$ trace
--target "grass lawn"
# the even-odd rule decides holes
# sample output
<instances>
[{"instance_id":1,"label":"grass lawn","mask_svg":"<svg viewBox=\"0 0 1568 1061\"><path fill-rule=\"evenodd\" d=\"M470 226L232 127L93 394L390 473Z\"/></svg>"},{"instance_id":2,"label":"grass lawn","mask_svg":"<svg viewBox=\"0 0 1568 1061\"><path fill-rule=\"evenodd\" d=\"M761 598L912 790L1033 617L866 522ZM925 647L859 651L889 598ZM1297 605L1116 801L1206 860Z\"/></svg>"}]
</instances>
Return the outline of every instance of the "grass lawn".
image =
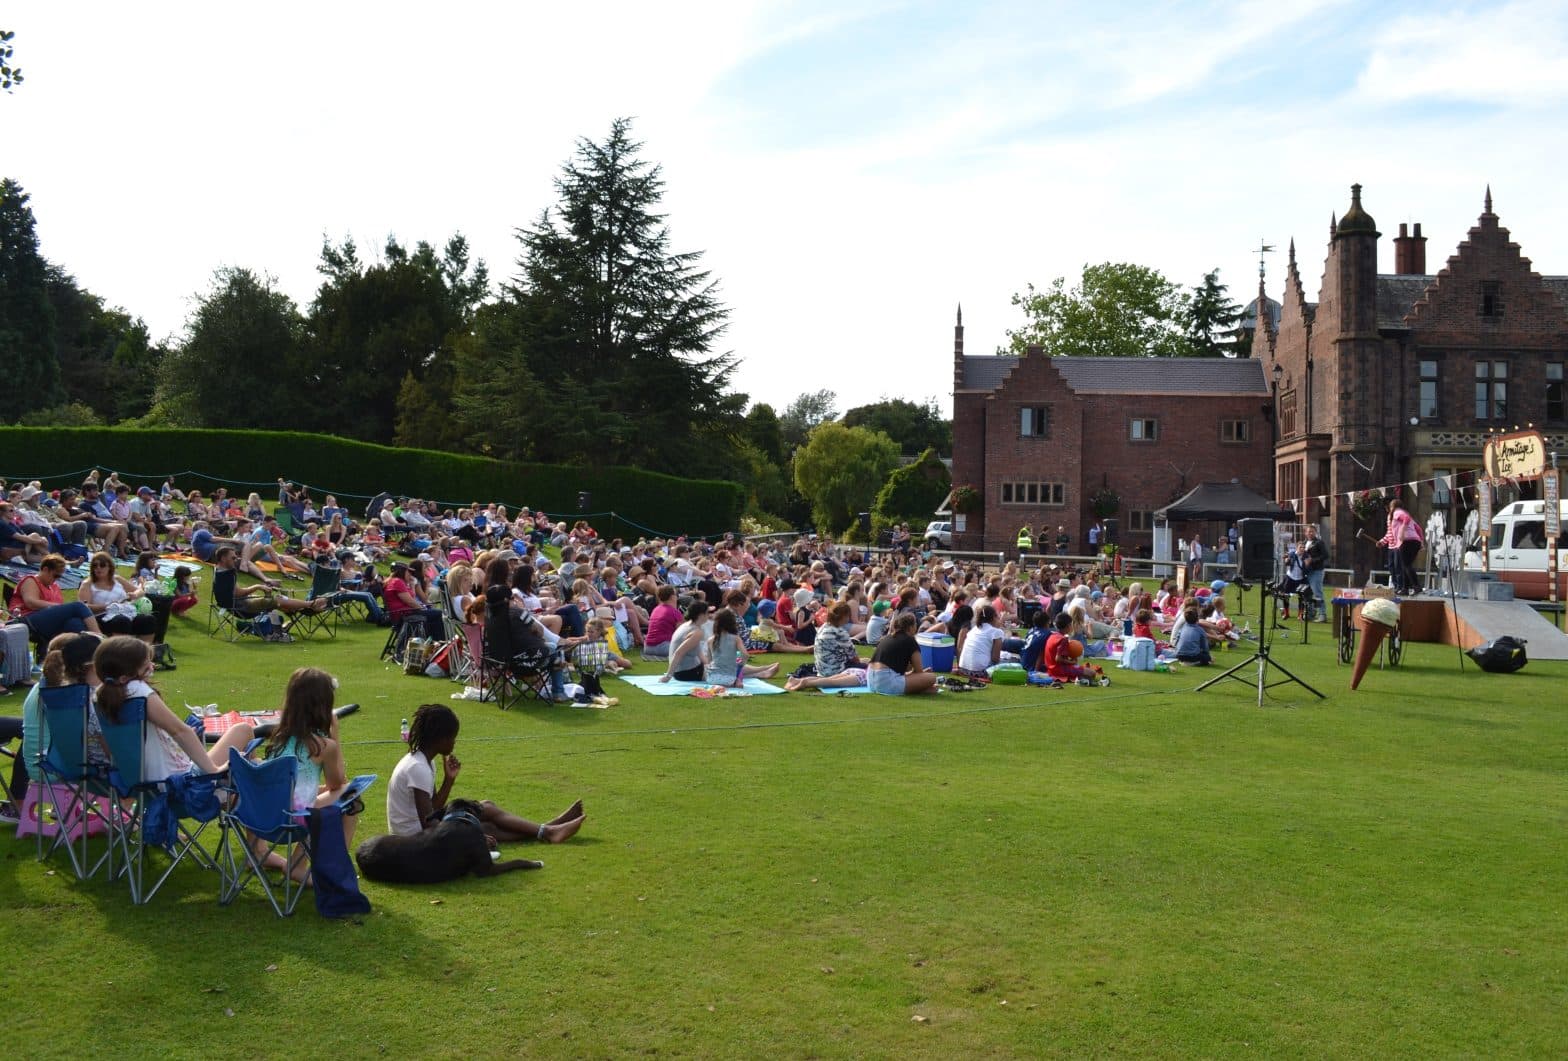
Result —
<instances>
[{"instance_id":1,"label":"grass lawn","mask_svg":"<svg viewBox=\"0 0 1568 1061\"><path fill-rule=\"evenodd\" d=\"M610 680L621 705L606 711L461 703L461 793L546 819L582 796L589 821L576 840L540 851L545 870L424 888L365 885L375 910L361 922L324 922L306 901L292 920L278 920L255 891L220 909L215 880L194 868L176 876L147 908L133 909L121 885L74 882L63 859L37 864L30 841L0 843L13 1010L7 1035L16 1056L532 1055L865 1056L1176 1055L1561 1056L1568 1047L1568 737L1563 664L1534 663L1512 677L1459 670L1454 648L1414 643L1398 670L1372 671L1354 694L1324 625L1302 647L1299 624L1276 647L1277 659L1330 695L1323 702L1288 686L1262 711L1241 683L1195 695L1203 671L1114 675L1110 689L1004 689L903 699L796 694L725 701L650 697ZM274 706L293 667L324 665L362 710L343 724L350 772L380 772L360 836L384 831L384 785L400 752L398 722L424 700L447 701L454 684L404 676L375 659L386 633L359 625L332 641L227 645L204 637L205 602L170 633L181 665L158 679L166 700L247 709Z\"/></svg>"}]
</instances>

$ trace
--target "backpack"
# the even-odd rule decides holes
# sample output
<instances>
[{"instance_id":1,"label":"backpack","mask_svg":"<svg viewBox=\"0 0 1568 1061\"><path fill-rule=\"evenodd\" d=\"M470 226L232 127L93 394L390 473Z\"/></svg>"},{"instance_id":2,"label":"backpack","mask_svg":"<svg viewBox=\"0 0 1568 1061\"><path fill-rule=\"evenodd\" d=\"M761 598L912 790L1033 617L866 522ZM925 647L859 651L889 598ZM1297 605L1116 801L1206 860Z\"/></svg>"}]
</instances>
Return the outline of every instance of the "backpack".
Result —
<instances>
[{"instance_id":1,"label":"backpack","mask_svg":"<svg viewBox=\"0 0 1568 1061\"><path fill-rule=\"evenodd\" d=\"M1524 640L1505 635L1494 640L1468 650L1467 654L1485 671L1493 673L1512 673L1522 668L1527 662Z\"/></svg>"}]
</instances>

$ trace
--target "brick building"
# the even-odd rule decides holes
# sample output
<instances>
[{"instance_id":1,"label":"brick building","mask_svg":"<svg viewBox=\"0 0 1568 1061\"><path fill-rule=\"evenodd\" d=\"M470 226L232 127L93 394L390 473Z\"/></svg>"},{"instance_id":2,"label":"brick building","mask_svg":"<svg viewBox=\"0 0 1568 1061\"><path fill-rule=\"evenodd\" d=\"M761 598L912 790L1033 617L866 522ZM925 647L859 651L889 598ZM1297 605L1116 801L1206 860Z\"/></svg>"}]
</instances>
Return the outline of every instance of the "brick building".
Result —
<instances>
[{"instance_id":1,"label":"brick building","mask_svg":"<svg viewBox=\"0 0 1568 1061\"><path fill-rule=\"evenodd\" d=\"M1075 554L1087 552L1087 531L1095 518L1090 499L1105 487L1119 496L1119 541L1140 552L1152 546L1152 513L1204 481L1237 481L1267 496L1271 479L1270 393L1263 364L1253 359L1051 357L1034 347L1023 356L964 356L961 312L955 329L953 483L976 487L983 499L978 511L955 515L954 548L964 550L1010 548L1024 523L1040 532L1065 526Z\"/></svg>"},{"instance_id":2,"label":"brick building","mask_svg":"<svg viewBox=\"0 0 1568 1061\"><path fill-rule=\"evenodd\" d=\"M1291 242L1277 327L1266 314L1253 336L1252 356L1277 384L1279 437L1275 455L1275 496L1324 526L1337 564L1365 571L1373 560L1372 546L1357 531L1379 535L1383 527L1356 524L1347 492L1426 480L1479 467L1486 433L1531 423L1546 432L1550 449L1561 450L1568 439L1562 373L1568 357L1568 277L1544 277L1534 272L1493 211L1490 188L1478 221L1438 273L1427 274L1422 226L1401 224L1394 240L1394 273L1378 273L1379 231L1361 202L1361 185L1352 185L1350 209L1331 225L1318 302L1308 303ZM1450 528L1465 518L1470 500L1439 479L1412 492L1413 509L1424 521L1434 507L1447 510Z\"/></svg>"}]
</instances>

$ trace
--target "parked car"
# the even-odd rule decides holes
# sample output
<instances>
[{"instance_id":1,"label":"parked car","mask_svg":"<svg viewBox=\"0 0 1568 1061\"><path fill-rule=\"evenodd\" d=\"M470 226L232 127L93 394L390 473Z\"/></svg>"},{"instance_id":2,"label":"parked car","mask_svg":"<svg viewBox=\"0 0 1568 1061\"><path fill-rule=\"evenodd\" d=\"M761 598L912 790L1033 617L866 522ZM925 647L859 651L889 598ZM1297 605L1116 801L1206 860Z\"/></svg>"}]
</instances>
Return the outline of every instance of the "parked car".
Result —
<instances>
[{"instance_id":1,"label":"parked car","mask_svg":"<svg viewBox=\"0 0 1568 1061\"><path fill-rule=\"evenodd\" d=\"M952 549L952 523L948 521L931 521L926 527L923 538L929 548Z\"/></svg>"}]
</instances>

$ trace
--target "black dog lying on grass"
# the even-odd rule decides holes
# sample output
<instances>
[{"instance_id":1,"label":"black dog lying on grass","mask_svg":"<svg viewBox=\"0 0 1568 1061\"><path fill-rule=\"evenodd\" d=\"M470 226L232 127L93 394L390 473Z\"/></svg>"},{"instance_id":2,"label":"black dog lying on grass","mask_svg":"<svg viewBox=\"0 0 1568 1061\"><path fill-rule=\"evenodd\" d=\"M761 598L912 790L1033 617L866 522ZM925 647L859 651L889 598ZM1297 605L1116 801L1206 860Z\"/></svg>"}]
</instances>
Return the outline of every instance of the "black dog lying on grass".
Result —
<instances>
[{"instance_id":1,"label":"black dog lying on grass","mask_svg":"<svg viewBox=\"0 0 1568 1061\"><path fill-rule=\"evenodd\" d=\"M488 876L511 871L543 868L543 862L521 859L499 862L492 860L488 840L479 820L480 806L472 800L450 801L441 825L414 835L382 835L360 844L355 856L362 874L369 880L386 883L427 884L459 879L469 874Z\"/></svg>"}]
</instances>

